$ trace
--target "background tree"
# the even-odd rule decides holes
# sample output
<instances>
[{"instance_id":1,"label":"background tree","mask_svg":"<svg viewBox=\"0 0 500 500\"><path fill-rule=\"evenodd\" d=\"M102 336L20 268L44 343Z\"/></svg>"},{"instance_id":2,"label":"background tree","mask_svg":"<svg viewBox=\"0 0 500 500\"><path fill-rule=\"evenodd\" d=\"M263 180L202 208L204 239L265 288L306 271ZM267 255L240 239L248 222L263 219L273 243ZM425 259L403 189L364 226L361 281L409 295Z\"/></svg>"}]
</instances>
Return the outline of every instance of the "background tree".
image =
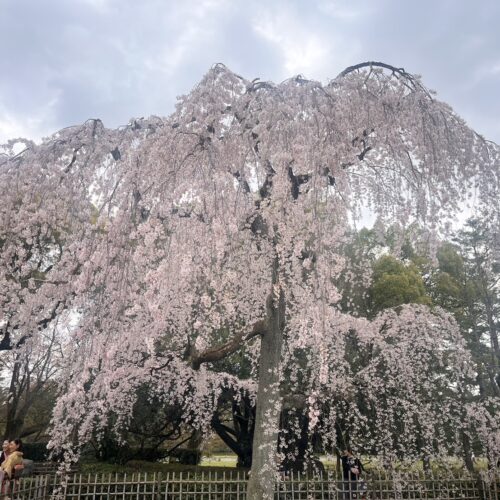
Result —
<instances>
[{"instance_id":1,"label":"background tree","mask_svg":"<svg viewBox=\"0 0 500 500\"><path fill-rule=\"evenodd\" d=\"M24 341L22 347L15 349L4 355L0 361L1 370L10 374L10 380L7 388L2 391L3 409L4 439L23 438L43 433L47 429L50 419L50 411L55 398L55 389L54 384L61 360L61 333L56 326L37 336L35 346L33 337ZM37 408L37 418L30 417L30 413L33 407ZM42 403L45 399L49 406L44 408ZM45 412L45 419L41 417Z\"/></svg>"},{"instance_id":2,"label":"background tree","mask_svg":"<svg viewBox=\"0 0 500 500\"><path fill-rule=\"evenodd\" d=\"M452 312L460 326L462 335L466 342L474 361L474 371L461 394L464 410L468 407L474 408L478 404L482 405L482 410L477 412L488 421L493 421L498 410L494 401L499 397L496 347L498 340L498 310L500 306L498 291L499 270L498 261L498 243L494 227L494 218L485 214L483 218L472 218L466 221L465 226L456 233L453 243L447 242L440 247L437 254L438 266L427 273L427 286L434 302ZM482 424L476 421L462 430L462 436L465 460L468 468L473 469L472 451L491 453L489 449L481 449L478 431ZM490 437L498 434L498 429L494 430L494 425Z\"/></svg>"},{"instance_id":3,"label":"background tree","mask_svg":"<svg viewBox=\"0 0 500 500\"><path fill-rule=\"evenodd\" d=\"M410 303L431 305L431 299L426 292L424 281L417 266L411 262L406 264L391 256L387 255L381 257L374 263L372 276L373 282L370 287L369 291L371 300L371 309L372 313L376 313L386 308Z\"/></svg>"},{"instance_id":4,"label":"background tree","mask_svg":"<svg viewBox=\"0 0 500 500\"><path fill-rule=\"evenodd\" d=\"M468 282L465 290L469 292L469 304L474 303L477 308L477 315L473 333L481 343L485 336L490 347L490 358L484 363L491 387L496 396L500 396L500 358L499 333L500 301L499 297L500 265L497 236L494 232L493 220L486 215L485 219L472 218L468 220L464 228L457 233L456 241L459 246L464 262L464 268Z\"/></svg>"},{"instance_id":5,"label":"background tree","mask_svg":"<svg viewBox=\"0 0 500 500\"><path fill-rule=\"evenodd\" d=\"M459 392L464 412L463 420L467 420L465 413L467 406L479 400L490 407L490 416L494 415L494 407L488 403L488 398L497 396L494 374L491 369L494 354L483 296L479 291L485 287L479 281L477 259L469 259L474 254L470 245L470 229L480 223L483 229L483 236L476 235L473 239L480 239L482 250L486 256L495 254L495 238L488 236L488 220L486 216L481 224L476 218L467 221L465 227L457 232L453 243L443 241L439 246L434 263L402 234L402 244L395 245L394 230L378 236L375 230L362 230L360 236L356 237L357 252L350 250L349 257L353 262L351 269L361 268L359 255L371 255L370 259L364 260L365 269L370 266L374 269L373 280L368 290L350 290L350 302L360 304L357 298L361 293L365 299L364 307L357 307L357 312L369 316L376 308L377 303L391 305L422 302L440 306L454 315L460 328L460 335L464 340L471 355L473 369L464 380ZM469 426L462 431L464 455L467 466L472 470L472 451L479 453L487 451L479 445L478 435L474 426ZM493 308L498 307L498 297L495 293L497 278L497 272L494 265L489 264L488 272L483 274L489 277L489 300ZM360 346L354 342L352 359L360 358ZM410 282L419 283L417 288L408 286ZM405 276L407 268L412 270L411 276ZM439 372L440 368L434 364L433 369ZM440 399L440 394L435 394L436 401ZM381 258L375 255L386 252ZM397 260L395 254L401 255ZM382 269L377 267L382 263Z\"/></svg>"}]
</instances>

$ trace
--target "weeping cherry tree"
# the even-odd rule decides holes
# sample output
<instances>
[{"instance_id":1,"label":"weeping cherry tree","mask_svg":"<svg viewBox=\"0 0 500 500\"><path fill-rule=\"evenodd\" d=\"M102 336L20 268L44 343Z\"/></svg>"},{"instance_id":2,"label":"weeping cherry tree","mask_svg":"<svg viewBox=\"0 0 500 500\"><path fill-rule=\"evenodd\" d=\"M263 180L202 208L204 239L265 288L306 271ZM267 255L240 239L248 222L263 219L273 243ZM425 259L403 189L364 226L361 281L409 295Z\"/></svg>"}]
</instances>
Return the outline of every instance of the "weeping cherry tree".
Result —
<instances>
[{"instance_id":1,"label":"weeping cherry tree","mask_svg":"<svg viewBox=\"0 0 500 500\"><path fill-rule=\"evenodd\" d=\"M453 111L423 86L419 78L384 63L363 63L347 69L326 85L297 76L278 84L245 79L216 64L189 95L181 97L171 117L133 120L125 127L108 131L98 119L61 131L38 145L26 141L26 149L16 156L7 144L0 162L0 185L5 197L1 207L0 246L1 258L0 293L2 348L17 348L55 321L67 321L68 344L61 391L53 416L52 447L74 460L83 444L103 433L112 414L116 432L128 424L139 386L149 384L158 400L182 405L188 422L206 429L223 388L247 391L257 406L248 499L271 498L283 448L279 443L279 422L284 400L304 392L311 429L318 424L325 435L337 433L335 412L320 403L347 394L355 374L342 366L343 338L353 333L378 352L377 360L362 369L363 392L381 426L379 435L364 438L383 443L394 415L407 412L408 427L396 444L410 456L416 447L412 425L430 440L436 418L458 426L463 415L451 412L449 417L430 404L416 405L424 396L429 363L444 363L456 389L470 369L466 349L457 339L456 326L443 312L420 306L382 312L372 322L341 312L338 277L348 271L342 251L353 224L367 211L376 215L379 225L420 223L435 237L430 239L430 252L472 190L486 206L498 195L499 149L470 129ZM243 380L214 368L219 361L240 350L252 361L253 375ZM430 340L442 332L449 339L441 351ZM378 374L383 370L395 391L380 385ZM397 387L409 387L407 398Z\"/></svg>"}]
</instances>

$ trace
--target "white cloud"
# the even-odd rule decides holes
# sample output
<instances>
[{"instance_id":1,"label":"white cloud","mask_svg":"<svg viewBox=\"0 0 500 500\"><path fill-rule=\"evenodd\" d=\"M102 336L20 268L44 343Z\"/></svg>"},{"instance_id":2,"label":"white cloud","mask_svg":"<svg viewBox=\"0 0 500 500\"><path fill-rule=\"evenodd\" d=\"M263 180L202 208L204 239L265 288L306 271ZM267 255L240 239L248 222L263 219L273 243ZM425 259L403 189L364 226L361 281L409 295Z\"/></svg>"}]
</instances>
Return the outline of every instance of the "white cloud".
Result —
<instances>
[{"instance_id":1,"label":"white cloud","mask_svg":"<svg viewBox=\"0 0 500 500\"><path fill-rule=\"evenodd\" d=\"M270 43L281 56L282 63L281 74L283 78L298 74L302 74L309 78L323 80L336 76L331 74L332 68L341 68L350 64L358 50L358 44L352 40L346 40L335 34L335 27L329 27L329 32L325 33L319 26L310 27L303 23L300 14L280 9L279 12L273 13L265 12L255 17L252 26L255 33Z\"/></svg>"},{"instance_id":2,"label":"white cloud","mask_svg":"<svg viewBox=\"0 0 500 500\"><path fill-rule=\"evenodd\" d=\"M182 9L177 14L180 23L179 28L179 36L173 40L169 41L166 47L161 51L159 56L155 58L150 58L145 62L152 68L155 66L169 75L173 75L186 58L187 54L194 48L199 46L201 42L210 35L210 28L206 18L212 13L220 8L224 2L207 0L200 3L194 6L190 4L188 9Z\"/></svg>"},{"instance_id":3,"label":"white cloud","mask_svg":"<svg viewBox=\"0 0 500 500\"><path fill-rule=\"evenodd\" d=\"M153 50L146 50L147 44L141 44L141 40L135 40L133 44L125 39L114 39L110 41L125 58L130 60L129 51L135 53L135 61L138 65L137 71L145 71L150 74L161 74L167 77L172 77L193 54L202 53L214 38L221 35L216 33L218 23L223 19L225 10L229 9L231 5L230 0L186 0L182 2L175 2L171 5L161 4L161 8L144 7L144 18L155 24L157 47L149 45ZM139 32L143 35L147 35L148 29ZM164 31L158 30L159 25L163 27Z\"/></svg>"},{"instance_id":4,"label":"white cloud","mask_svg":"<svg viewBox=\"0 0 500 500\"><path fill-rule=\"evenodd\" d=\"M108 12L110 8L113 1L114 0L78 0L79 2L89 6L93 8L97 11L101 13L103 13Z\"/></svg>"},{"instance_id":5,"label":"white cloud","mask_svg":"<svg viewBox=\"0 0 500 500\"><path fill-rule=\"evenodd\" d=\"M14 115L6 109L0 104L0 144L6 143L9 140L15 138L28 138L37 142L54 131L51 127L53 113L53 109L57 102L57 98L53 98L47 105L33 113L28 117L23 117L18 115Z\"/></svg>"},{"instance_id":6,"label":"white cloud","mask_svg":"<svg viewBox=\"0 0 500 500\"><path fill-rule=\"evenodd\" d=\"M319 10L333 18L345 21L351 21L363 16L366 16L373 8L373 4L367 5L360 2L355 3L350 0L325 0L319 2L318 6Z\"/></svg>"},{"instance_id":7,"label":"white cloud","mask_svg":"<svg viewBox=\"0 0 500 500\"><path fill-rule=\"evenodd\" d=\"M485 69L486 74L497 76L495 75L500 75L500 61L495 62L497 63L492 63L488 65Z\"/></svg>"},{"instance_id":8,"label":"white cloud","mask_svg":"<svg viewBox=\"0 0 500 500\"><path fill-rule=\"evenodd\" d=\"M249 79L259 76L277 81L299 74L322 81L334 77L345 67L364 60L380 60L405 66L408 70L417 72L479 130L498 140L500 101L496 98L500 71L498 55L500 40L496 19L500 13L499 1L485 0L480 6L463 2L450 11L448 2L401 2L397 0L293 0L181 0L54 0L44 2L8 1L0 16L0 58L2 65L0 84L0 140L18 135L39 137L69 124L80 123L90 116L100 117L108 127L126 123L130 117L165 113L172 109L176 95L187 93L214 62L222 62ZM46 105L54 95L58 97L57 102Z\"/></svg>"},{"instance_id":9,"label":"white cloud","mask_svg":"<svg viewBox=\"0 0 500 500\"><path fill-rule=\"evenodd\" d=\"M318 72L330 56L331 48L326 44L315 34L303 33L299 33L294 29L290 30L290 26L281 19L273 18L268 18L256 22L254 25L255 32L273 44L282 53L284 76L291 76L300 73L308 76Z\"/></svg>"}]
</instances>

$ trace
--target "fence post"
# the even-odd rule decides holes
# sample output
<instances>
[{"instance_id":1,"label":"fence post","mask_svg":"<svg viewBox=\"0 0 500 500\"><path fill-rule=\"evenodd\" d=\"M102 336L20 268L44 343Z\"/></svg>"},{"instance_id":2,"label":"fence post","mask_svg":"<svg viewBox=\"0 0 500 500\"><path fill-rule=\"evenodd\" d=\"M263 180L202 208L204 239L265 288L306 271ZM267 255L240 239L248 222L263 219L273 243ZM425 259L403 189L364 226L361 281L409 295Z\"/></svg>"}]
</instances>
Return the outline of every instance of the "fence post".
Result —
<instances>
[{"instance_id":1,"label":"fence post","mask_svg":"<svg viewBox=\"0 0 500 500\"><path fill-rule=\"evenodd\" d=\"M486 493L487 495L486 486L487 486L485 481L481 472L477 472L479 473L476 473L476 480L478 491L479 499L482 500L487 500L487 498Z\"/></svg>"},{"instance_id":2,"label":"fence post","mask_svg":"<svg viewBox=\"0 0 500 500\"><path fill-rule=\"evenodd\" d=\"M49 477L47 476L39 476L40 478L40 489L41 495L43 499L48 498L49 498Z\"/></svg>"},{"instance_id":3,"label":"fence post","mask_svg":"<svg viewBox=\"0 0 500 500\"><path fill-rule=\"evenodd\" d=\"M499 476L498 475L498 470L491 470L491 471L480 473L478 477L478 483L480 484L480 488L479 492L481 500L496 500L499 498L498 483Z\"/></svg>"},{"instance_id":4,"label":"fence post","mask_svg":"<svg viewBox=\"0 0 500 500\"><path fill-rule=\"evenodd\" d=\"M157 500L161 500L162 496L161 486L162 484L162 474L160 470L157 474L156 483L156 498Z\"/></svg>"}]
</instances>

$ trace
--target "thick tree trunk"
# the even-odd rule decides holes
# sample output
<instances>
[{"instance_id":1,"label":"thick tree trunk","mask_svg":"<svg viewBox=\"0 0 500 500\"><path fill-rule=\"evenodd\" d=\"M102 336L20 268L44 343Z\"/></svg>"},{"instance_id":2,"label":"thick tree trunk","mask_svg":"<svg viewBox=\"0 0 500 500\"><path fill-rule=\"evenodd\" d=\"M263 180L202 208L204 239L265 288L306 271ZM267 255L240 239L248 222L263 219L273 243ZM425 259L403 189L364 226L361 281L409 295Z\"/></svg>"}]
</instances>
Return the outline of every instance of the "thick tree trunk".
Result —
<instances>
[{"instance_id":1,"label":"thick tree trunk","mask_svg":"<svg viewBox=\"0 0 500 500\"><path fill-rule=\"evenodd\" d=\"M266 333L262 336L260 353L259 376L256 411L256 419L254 435L252 465L247 493L247 500L264 500L273 498L276 474L279 426L279 422L282 403L280 392L280 379L279 375L283 337L284 311L284 301L282 296L278 305L269 307L269 327Z\"/></svg>"},{"instance_id":2,"label":"thick tree trunk","mask_svg":"<svg viewBox=\"0 0 500 500\"><path fill-rule=\"evenodd\" d=\"M249 396L244 393L237 393L227 388L223 393L222 397L219 401L218 408L214 414L212 420L212 427L217 434L228 447L238 456L237 467L250 468L252 461L252 445L254 433L255 417L255 408ZM233 424L232 428L224 425L220 418L221 414L224 414L227 409L224 403L230 401L231 408Z\"/></svg>"},{"instance_id":3,"label":"thick tree trunk","mask_svg":"<svg viewBox=\"0 0 500 500\"><path fill-rule=\"evenodd\" d=\"M252 461L252 450L253 428L251 432L246 432L246 429L240 429L239 433L221 423L217 414L212 418L212 427L225 444L238 456L237 467L250 468Z\"/></svg>"}]
</instances>

